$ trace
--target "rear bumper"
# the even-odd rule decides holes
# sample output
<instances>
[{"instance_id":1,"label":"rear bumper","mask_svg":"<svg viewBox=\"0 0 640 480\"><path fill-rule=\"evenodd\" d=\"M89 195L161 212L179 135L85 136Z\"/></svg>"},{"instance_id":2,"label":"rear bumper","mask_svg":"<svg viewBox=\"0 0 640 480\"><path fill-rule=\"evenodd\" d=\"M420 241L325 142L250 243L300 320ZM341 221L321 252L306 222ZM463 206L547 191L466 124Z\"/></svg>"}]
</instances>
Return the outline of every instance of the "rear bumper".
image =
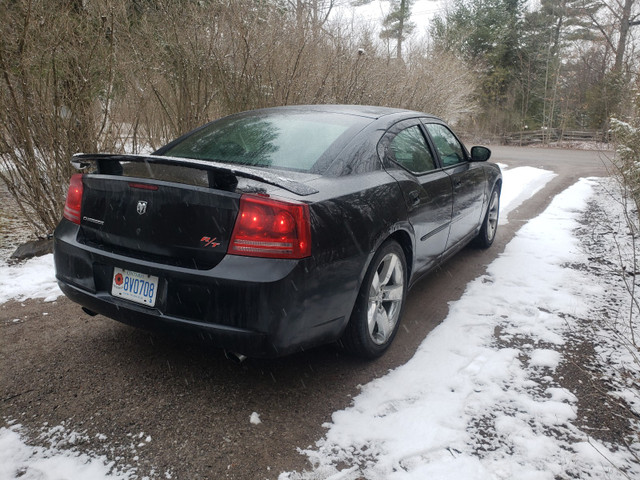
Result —
<instances>
[{"instance_id":1,"label":"rear bumper","mask_svg":"<svg viewBox=\"0 0 640 480\"><path fill-rule=\"evenodd\" d=\"M91 293L58 280L58 284L63 292L68 298L92 311L131 326L152 331L160 331L195 338L200 341L204 341L233 352L248 354L255 357L271 357L289 353L288 349L279 348L272 342L267 333L217 324L208 323L170 315L164 315L159 309L150 309L133 304L118 299L105 292Z\"/></svg>"},{"instance_id":2,"label":"rear bumper","mask_svg":"<svg viewBox=\"0 0 640 480\"><path fill-rule=\"evenodd\" d=\"M361 266L352 259L319 266L312 258L300 260L265 259L228 255L211 270L196 270L144 261L96 249L76 241L78 226L63 220L54 235L54 257L58 284L67 297L90 310L126 324L150 330L176 332L197 338L227 350L254 357L271 357L285 355L306 348L338 339L345 327L356 297ZM111 289L114 266L160 277L155 308L151 308L112 296Z\"/></svg>"}]
</instances>

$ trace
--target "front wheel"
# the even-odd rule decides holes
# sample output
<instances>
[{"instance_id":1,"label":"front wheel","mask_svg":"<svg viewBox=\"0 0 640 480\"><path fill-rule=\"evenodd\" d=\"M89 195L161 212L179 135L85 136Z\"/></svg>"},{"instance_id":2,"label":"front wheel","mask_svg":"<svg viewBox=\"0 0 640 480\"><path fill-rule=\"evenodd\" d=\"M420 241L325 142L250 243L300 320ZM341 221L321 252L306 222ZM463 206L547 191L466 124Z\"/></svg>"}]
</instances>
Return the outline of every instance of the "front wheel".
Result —
<instances>
[{"instance_id":1,"label":"front wheel","mask_svg":"<svg viewBox=\"0 0 640 480\"><path fill-rule=\"evenodd\" d=\"M353 312L342 339L343 346L349 351L364 358L372 359L381 356L390 345L396 334L405 301L407 288L407 271L405 255L399 244L393 240L389 240L381 246L374 256L361 286Z\"/></svg>"},{"instance_id":2,"label":"front wheel","mask_svg":"<svg viewBox=\"0 0 640 480\"><path fill-rule=\"evenodd\" d=\"M478 235L474 238L474 243L477 247L486 249L491 246L495 238L497 230L499 214L500 194L499 186L495 186L492 191L487 212Z\"/></svg>"}]
</instances>

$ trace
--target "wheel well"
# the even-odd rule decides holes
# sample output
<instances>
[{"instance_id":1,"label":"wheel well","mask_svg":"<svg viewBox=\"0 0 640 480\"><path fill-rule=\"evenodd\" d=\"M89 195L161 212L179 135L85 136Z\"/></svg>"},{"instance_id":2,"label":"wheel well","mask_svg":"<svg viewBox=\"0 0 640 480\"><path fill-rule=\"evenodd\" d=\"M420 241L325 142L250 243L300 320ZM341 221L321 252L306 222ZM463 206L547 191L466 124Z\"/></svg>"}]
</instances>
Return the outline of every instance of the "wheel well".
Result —
<instances>
[{"instance_id":1,"label":"wheel well","mask_svg":"<svg viewBox=\"0 0 640 480\"><path fill-rule=\"evenodd\" d=\"M404 252L407 266L407 279L410 279L411 277L413 262L413 247L410 235L406 231L402 230L397 230L391 234L389 238L394 240L400 245Z\"/></svg>"}]
</instances>

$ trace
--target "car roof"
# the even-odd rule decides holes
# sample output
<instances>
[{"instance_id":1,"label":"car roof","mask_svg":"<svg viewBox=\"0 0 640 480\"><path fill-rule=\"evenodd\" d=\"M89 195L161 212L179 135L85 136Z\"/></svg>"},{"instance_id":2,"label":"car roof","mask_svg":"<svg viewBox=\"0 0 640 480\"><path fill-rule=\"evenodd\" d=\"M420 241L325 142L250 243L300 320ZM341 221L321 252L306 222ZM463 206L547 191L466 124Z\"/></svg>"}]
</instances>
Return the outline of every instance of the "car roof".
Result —
<instances>
[{"instance_id":1,"label":"car roof","mask_svg":"<svg viewBox=\"0 0 640 480\"><path fill-rule=\"evenodd\" d=\"M266 108L244 112L242 114L267 113L308 112L329 113L335 113L349 115L354 115L369 118L373 120L389 115L400 116L405 115L412 118L416 116L438 118L432 115L406 109L366 105L323 104L317 104L315 105L292 105Z\"/></svg>"}]
</instances>

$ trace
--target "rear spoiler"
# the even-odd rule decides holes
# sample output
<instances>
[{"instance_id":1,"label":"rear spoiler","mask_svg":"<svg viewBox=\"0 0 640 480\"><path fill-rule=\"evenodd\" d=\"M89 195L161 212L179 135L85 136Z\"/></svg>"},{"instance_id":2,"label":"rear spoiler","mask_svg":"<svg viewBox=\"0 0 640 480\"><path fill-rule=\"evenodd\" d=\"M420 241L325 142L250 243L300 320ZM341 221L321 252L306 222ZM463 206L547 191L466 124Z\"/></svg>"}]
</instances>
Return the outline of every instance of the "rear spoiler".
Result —
<instances>
[{"instance_id":1,"label":"rear spoiler","mask_svg":"<svg viewBox=\"0 0 640 480\"><path fill-rule=\"evenodd\" d=\"M122 168L119 162L128 162L149 163L189 167L207 171L209 180L209 187L233 189L237 184L237 177L250 179L282 188L298 195L305 196L315 194L317 190L303 183L288 179L272 173L236 165L231 165L214 161L153 155L115 154L85 154L81 153L73 155L71 162L74 167L81 170L89 167L93 164L97 165L98 173L122 175Z\"/></svg>"}]
</instances>

